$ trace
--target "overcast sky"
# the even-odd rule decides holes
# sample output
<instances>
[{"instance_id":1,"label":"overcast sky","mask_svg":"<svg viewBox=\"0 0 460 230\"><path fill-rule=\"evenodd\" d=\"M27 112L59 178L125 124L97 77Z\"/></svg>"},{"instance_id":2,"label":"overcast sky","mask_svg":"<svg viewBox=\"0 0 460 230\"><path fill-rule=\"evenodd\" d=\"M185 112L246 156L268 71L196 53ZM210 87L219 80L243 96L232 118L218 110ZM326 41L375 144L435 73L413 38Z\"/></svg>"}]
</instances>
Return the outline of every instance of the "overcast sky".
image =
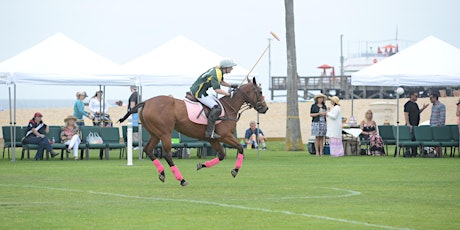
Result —
<instances>
[{"instance_id":1,"label":"overcast sky","mask_svg":"<svg viewBox=\"0 0 460 230\"><path fill-rule=\"evenodd\" d=\"M12 1L0 0L0 28L2 32L0 39L0 61L5 60L31 47L57 32L61 32L105 57L121 65L155 48L181 34L220 55L232 57L243 67L250 69L266 46L270 31L277 33L282 41L272 44L272 75L286 75L286 55L284 9L284 1L280 0L171 0L167 1L149 0L39 0L16 0ZM404 41L415 42L432 35L460 48L460 1L454 0L348 0L297 1L293 2L295 8L296 39L298 71L300 75L318 75L321 71L315 67L325 63L336 66L336 73L339 73L340 34L344 35L343 49L345 56L357 51L357 46L364 47L365 41L375 41L395 39L397 26L402 47ZM73 98L76 90L86 89L90 95L98 87L46 87L18 86L18 98ZM259 76L264 88L268 88L268 62L266 56L255 69ZM106 92L109 98L126 100L129 95L129 89L113 87ZM150 87L144 90L144 98L165 93ZM8 98L7 87L3 85L0 89L0 99Z\"/></svg>"}]
</instances>

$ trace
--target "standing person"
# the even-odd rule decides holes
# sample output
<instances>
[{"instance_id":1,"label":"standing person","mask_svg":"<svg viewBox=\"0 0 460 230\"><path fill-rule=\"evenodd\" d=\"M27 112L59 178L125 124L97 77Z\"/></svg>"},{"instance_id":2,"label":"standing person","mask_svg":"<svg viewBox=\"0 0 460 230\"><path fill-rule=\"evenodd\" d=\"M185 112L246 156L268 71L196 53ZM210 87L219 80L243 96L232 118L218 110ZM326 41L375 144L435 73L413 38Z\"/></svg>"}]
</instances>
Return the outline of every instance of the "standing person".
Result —
<instances>
[{"instance_id":1,"label":"standing person","mask_svg":"<svg viewBox=\"0 0 460 230\"><path fill-rule=\"evenodd\" d=\"M378 135L377 126L376 122L373 119L373 112L370 110L368 110L365 115L365 119L360 123L360 129L362 130L361 134L364 140L369 140L370 142L370 151L371 155L385 155L384 147L382 138Z\"/></svg>"},{"instance_id":2,"label":"standing person","mask_svg":"<svg viewBox=\"0 0 460 230\"><path fill-rule=\"evenodd\" d=\"M430 119L430 126L443 126L445 125L446 115L446 108L444 104L443 103L439 101L439 94L437 93L432 93L434 94L430 95L430 101L433 105L432 104L432 109Z\"/></svg>"},{"instance_id":3,"label":"standing person","mask_svg":"<svg viewBox=\"0 0 460 230\"><path fill-rule=\"evenodd\" d=\"M330 137L329 138L330 146L330 155L335 157L344 156L344 151L342 141L342 118L339 98L336 96L330 97L330 103L334 107L327 112L327 120L328 124L327 125L327 131L326 136Z\"/></svg>"},{"instance_id":4,"label":"standing person","mask_svg":"<svg viewBox=\"0 0 460 230\"><path fill-rule=\"evenodd\" d=\"M199 101L206 106L211 109L208 116L208 125L205 134L205 138L217 139L221 136L214 132L215 130L215 122L218 120L222 110L217 102L218 99L213 95L208 95L207 90L212 87L217 94L221 94L227 96L231 96L231 93L221 89L221 85L233 88L237 88L239 86L236 84L230 84L224 81L223 75L231 73L233 67L237 65L232 59L224 59L220 62L219 66L213 67L201 75L193 84L190 88L191 92L197 99Z\"/></svg>"},{"instance_id":5,"label":"standing person","mask_svg":"<svg viewBox=\"0 0 460 230\"><path fill-rule=\"evenodd\" d=\"M406 125L409 126L411 133L413 142L414 140L415 142L415 136L413 127L419 125L420 119L420 115L428 106L428 104L424 104L421 110L419 108L416 102L418 98L418 93L414 91L410 93L410 100L404 104L404 113ZM405 156L411 157L412 155L413 157L417 156L417 147L415 146L410 148L412 148L412 152L410 155L409 151L409 147L406 148L406 152Z\"/></svg>"},{"instance_id":6,"label":"standing person","mask_svg":"<svg viewBox=\"0 0 460 230\"><path fill-rule=\"evenodd\" d=\"M76 124L77 118L73 116L69 116L64 119L65 124L62 129L60 136L61 136L62 143L63 143L69 147L66 148L66 152L69 153L73 148L74 160L78 160L78 153L79 145L81 142L81 133L79 128Z\"/></svg>"},{"instance_id":7,"label":"standing person","mask_svg":"<svg viewBox=\"0 0 460 230\"><path fill-rule=\"evenodd\" d=\"M310 114L312 118L311 135L315 137L315 150L316 156L322 156L323 152L324 142L327 130L326 116L327 114L327 108L325 104L326 96L321 93L314 97L315 103L311 105Z\"/></svg>"},{"instance_id":8,"label":"standing person","mask_svg":"<svg viewBox=\"0 0 460 230\"><path fill-rule=\"evenodd\" d=\"M77 92L76 95L77 99L74 104L74 111L73 116L77 118L78 119L76 123L79 126L85 126L84 119L83 121L83 116L85 116L91 119L94 117L89 113L84 110L85 105L84 104L83 100L87 97L88 97L85 91L80 91L82 92Z\"/></svg>"},{"instance_id":9,"label":"standing person","mask_svg":"<svg viewBox=\"0 0 460 230\"><path fill-rule=\"evenodd\" d=\"M36 153L34 160L39 160L43 158L43 153L45 149L49 153L50 153L53 158L58 155L52 150L50 142L46 136L49 132L49 127L44 123L42 119L43 115L37 111L29 122L24 140L23 141L24 144L36 144L39 146Z\"/></svg>"},{"instance_id":10,"label":"standing person","mask_svg":"<svg viewBox=\"0 0 460 230\"><path fill-rule=\"evenodd\" d=\"M136 86L130 86L131 94L128 100L128 113L133 108L139 103L138 98L139 97ZM132 122L133 126L138 126L139 119L138 116L138 111L134 111L132 114Z\"/></svg>"},{"instance_id":11,"label":"standing person","mask_svg":"<svg viewBox=\"0 0 460 230\"><path fill-rule=\"evenodd\" d=\"M103 91L96 91L95 95L90 99L89 104L89 109L93 115L93 124L94 126L98 126L102 123L108 122L106 121L111 119L110 118L107 113L108 113L109 106L106 99L102 103L102 99Z\"/></svg>"},{"instance_id":12,"label":"standing person","mask_svg":"<svg viewBox=\"0 0 460 230\"><path fill-rule=\"evenodd\" d=\"M446 115L446 108L444 104L439 101L439 94L437 93L433 93L430 97L430 102L433 104L430 119L430 126L434 127L435 126L443 126L445 125ZM442 157L442 148L438 147L435 148L435 149L437 157Z\"/></svg>"},{"instance_id":13,"label":"standing person","mask_svg":"<svg viewBox=\"0 0 460 230\"><path fill-rule=\"evenodd\" d=\"M456 116L456 121L458 125L459 131L460 133L460 98L459 100L456 105L457 105Z\"/></svg>"},{"instance_id":14,"label":"standing person","mask_svg":"<svg viewBox=\"0 0 460 230\"><path fill-rule=\"evenodd\" d=\"M266 147L266 143L267 139L264 135L263 131L259 129L256 127L256 123L255 121L251 121L249 125L250 125L250 128L247 129L245 133L245 140L246 146L251 145L251 147L255 149L259 148L259 143L263 144L262 145L262 149L264 150L268 149ZM258 133L258 137L257 135Z\"/></svg>"}]
</instances>

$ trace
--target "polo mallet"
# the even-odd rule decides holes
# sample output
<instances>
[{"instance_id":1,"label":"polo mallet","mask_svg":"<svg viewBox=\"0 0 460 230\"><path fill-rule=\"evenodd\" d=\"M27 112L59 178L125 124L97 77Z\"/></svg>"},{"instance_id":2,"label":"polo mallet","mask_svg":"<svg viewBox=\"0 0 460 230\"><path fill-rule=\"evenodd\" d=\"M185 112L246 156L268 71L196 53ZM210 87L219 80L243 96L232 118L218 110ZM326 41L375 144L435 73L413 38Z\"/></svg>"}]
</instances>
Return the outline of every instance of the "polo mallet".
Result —
<instances>
[{"instance_id":1,"label":"polo mallet","mask_svg":"<svg viewBox=\"0 0 460 230\"><path fill-rule=\"evenodd\" d=\"M268 49L269 49L270 45L270 43L269 43L260 56L256 62L252 67L248 73L245 77L240 84L240 87L244 82L245 81L246 81L251 73L255 67L259 62L265 54ZM271 35L278 41L280 41L279 37L273 32L270 32Z\"/></svg>"}]
</instances>

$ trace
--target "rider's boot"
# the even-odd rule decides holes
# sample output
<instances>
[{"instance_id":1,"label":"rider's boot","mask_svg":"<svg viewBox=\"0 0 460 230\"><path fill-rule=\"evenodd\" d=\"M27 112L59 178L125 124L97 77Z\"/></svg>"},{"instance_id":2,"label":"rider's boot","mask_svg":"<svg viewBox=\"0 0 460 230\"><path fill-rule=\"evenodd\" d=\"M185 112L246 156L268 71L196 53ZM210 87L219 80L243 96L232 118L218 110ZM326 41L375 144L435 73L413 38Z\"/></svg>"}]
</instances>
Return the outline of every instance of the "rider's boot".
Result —
<instances>
[{"instance_id":1,"label":"rider's boot","mask_svg":"<svg viewBox=\"0 0 460 230\"><path fill-rule=\"evenodd\" d=\"M221 138L219 137L221 136L214 132L215 130L215 122L218 120L221 113L221 108L217 105L213 107L209 113L208 120L208 124L206 129L205 136L207 138L216 139Z\"/></svg>"}]
</instances>

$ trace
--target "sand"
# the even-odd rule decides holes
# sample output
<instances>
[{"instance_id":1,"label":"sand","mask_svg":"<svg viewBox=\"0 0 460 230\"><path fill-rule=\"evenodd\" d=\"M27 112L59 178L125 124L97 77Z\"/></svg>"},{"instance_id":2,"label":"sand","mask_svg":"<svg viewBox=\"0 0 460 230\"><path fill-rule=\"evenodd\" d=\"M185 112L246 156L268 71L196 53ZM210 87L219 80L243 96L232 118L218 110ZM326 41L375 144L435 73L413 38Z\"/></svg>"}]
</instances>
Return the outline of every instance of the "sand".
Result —
<instances>
[{"instance_id":1,"label":"sand","mask_svg":"<svg viewBox=\"0 0 460 230\"><path fill-rule=\"evenodd\" d=\"M280 138L285 137L286 129L286 103L275 102L268 103L269 109L266 114L260 114L260 129L270 138ZM63 118L73 113L73 108L67 108L39 109L18 109L16 119L17 125L26 126L35 112L40 112L44 115L43 120L49 125L63 125ZM299 105L300 120L303 142L307 142L310 137L311 120L309 112L312 102L301 102ZM387 102L396 103L396 99L359 99L354 101L354 115L358 123L364 118L365 112L370 108L370 104L376 102ZM257 114L255 110L248 110L243 113L237 127L238 137L243 137L245 131L248 127L251 120L257 121ZM439 100L446 105L447 113L446 124L455 124L455 111L458 97L444 97ZM113 120L117 120L124 115L126 111L126 106L120 107L110 107L109 112ZM351 100L341 100L342 116L348 118L351 116ZM0 126L9 125L9 110L0 112ZM408 97L400 100L400 118L401 124L404 124L404 120L403 105L408 101ZM429 120L431 112L431 104L421 115L421 122ZM425 103L430 103L429 98L420 98L417 103L421 106ZM391 124L396 124L396 106L394 106L395 111L389 115L393 117ZM90 125L91 121L85 117L86 125ZM329 101L326 105L330 106ZM118 123L114 126L120 126Z\"/></svg>"}]
</instances>

